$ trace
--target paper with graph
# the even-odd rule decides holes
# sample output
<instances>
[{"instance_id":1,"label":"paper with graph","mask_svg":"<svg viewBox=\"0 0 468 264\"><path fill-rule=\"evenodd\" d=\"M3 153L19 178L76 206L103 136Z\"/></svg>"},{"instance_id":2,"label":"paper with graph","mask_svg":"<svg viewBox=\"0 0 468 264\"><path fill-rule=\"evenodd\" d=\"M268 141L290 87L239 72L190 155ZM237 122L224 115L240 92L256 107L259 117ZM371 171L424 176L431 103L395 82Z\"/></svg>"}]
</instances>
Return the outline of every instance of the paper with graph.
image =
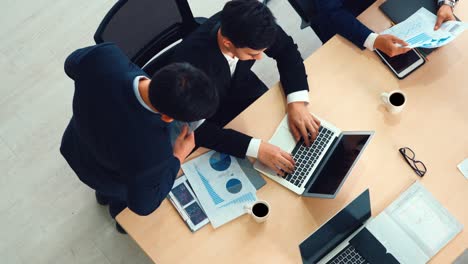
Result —
<instances>
[{"instance_id":1,"label":"paper with graph","mask_svg":"<svg viewBox=\"0 0 468 264\"><path fill-rule=\"evenodd\" d=\"M183 164L182 168L200 202L210 221L214 228L216 228L234 219L245 213L243 206L256 201L256 190L239 165L236 159L226 154L211 151Z\"/></svg>"},{"instance_id":2,"label":"paper with graph","mask_svg":"<svg viewBox=\"0 0 468 264\"><path fill-rule=\"evenodd\" d=\"M424 8L420 8L419 10L404 21L380 33L383 34L391 34L403 40L408 43L410 48L414 48L418 47L425 48L435 48L443 46L449 43L455 39L465 30L468 28L468 24L463 22L455 21L448 21L442 24L440 28L436 31L433 30L437 19L437 16Z\"/></svg>"}]
</instances>

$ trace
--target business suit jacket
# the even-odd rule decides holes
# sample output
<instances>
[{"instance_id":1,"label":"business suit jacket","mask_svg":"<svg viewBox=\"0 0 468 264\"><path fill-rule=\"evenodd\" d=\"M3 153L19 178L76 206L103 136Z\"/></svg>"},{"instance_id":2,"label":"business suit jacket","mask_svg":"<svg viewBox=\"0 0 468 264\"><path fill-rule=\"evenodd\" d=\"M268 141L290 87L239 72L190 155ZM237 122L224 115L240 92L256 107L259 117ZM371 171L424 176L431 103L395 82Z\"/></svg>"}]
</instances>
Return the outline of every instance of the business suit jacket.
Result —
<instances>
[{"instance_id":1,"label":"business suit jacket","mask_svg":"<svg viewBox=\"0 0 468 264\"><path fill-rule=\"evenodd\" d=\"M317 28L319 32L319 36L323 43L327 41L336 34L339 34L347 39L362 49L364 48L364 43L366 39L372 31L355 18L363 11L372 4L376 0L310 0L314 1L317 17L313 20L315 25L312 26Z\"/></svg>"},{"instance_id":2,"label":"business suit jacket","mask_svg":"<svg viewBox=\"0 0 468 264\"><path fill-rule=\"evenodd\" d=\"M116 45L110 42L76 50L65 61L65 72L75 83L73 102L73 115L64 133L60 150L70 166L84 183L117 201L126 203L131 210L140 215L147 215L156 209L171 189L180 166L179 160L173 156L167 124L161 120L159 115L150 112L139 103L134 93L133 82L136 76L147 76L142 70L132 63Z\"/></svg>"},{"instance_id":3,"label":"business suit jacket","mask_svg":"<svg viewBox=\"0 0 468 264\"><path fill-rule=\"evenodd\" d=\"M217 43L217 32L220 26L220 14L218 13L209 19L182 41L177 48L172 58L172 62L188 62L204 71L214 83L220 97L220 105L216 114L205 122L196 132L195 137L197 145L239 157L244 157L250 141L251 137L234 130L222 128L246 107L268 89L250 69L256 60L238 61L235 72L232 77L226 59L221 52ZM293 40L278 25L278 33L274 44L265 51L266 55L276 60L282 86L286 95L297 91L308 90L307 78L302 58Z\"/></svg>"}]
</instances>

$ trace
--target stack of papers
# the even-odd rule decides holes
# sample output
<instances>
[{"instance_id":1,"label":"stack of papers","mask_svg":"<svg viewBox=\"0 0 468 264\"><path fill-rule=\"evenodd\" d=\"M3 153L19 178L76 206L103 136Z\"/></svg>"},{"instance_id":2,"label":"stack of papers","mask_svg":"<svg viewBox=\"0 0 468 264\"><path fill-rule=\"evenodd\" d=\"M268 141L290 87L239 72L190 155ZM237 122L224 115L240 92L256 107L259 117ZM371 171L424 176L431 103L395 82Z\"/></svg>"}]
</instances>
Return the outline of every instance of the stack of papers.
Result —
<instances>
[{"instance_id":1,"label":"stack of papers","mask_svg":"<svg viewBox=\"0 0 468 264\"><path fill-rule=\"evenodd\" d=\"M193 189L209 219L213 227L216 228L242 215L245 213L244 205L253 203L257 200L255 188L234 157L226 154L211 151L183 164L182 168Z\"/></svg>"},{"instance_id":2,"label":"stack of papers","mask_svg":"<svg viewBox=\"0 0 468 264\"><path fill-rule=\"evenodd\" d=\"M446 45L455 39L459 35L468 28L468 24L457 21L450 21L444 22L438 30L434 32L434 27L436 23L437 16L432 13L425 8L421 8L406 20L382 32L381 34L391 34L403 40L409 44L407 47L412 48L420 47L423 48L437 48Z\"/></svg>"}]
</instances>

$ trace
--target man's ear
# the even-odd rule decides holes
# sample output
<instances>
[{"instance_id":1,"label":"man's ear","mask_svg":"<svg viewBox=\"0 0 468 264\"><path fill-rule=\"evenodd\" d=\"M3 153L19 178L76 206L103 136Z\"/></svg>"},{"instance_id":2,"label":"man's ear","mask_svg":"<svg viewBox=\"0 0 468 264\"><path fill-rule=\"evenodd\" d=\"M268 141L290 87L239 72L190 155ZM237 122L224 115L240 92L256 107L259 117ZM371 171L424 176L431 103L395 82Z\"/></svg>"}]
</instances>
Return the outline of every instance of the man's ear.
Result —
<instances>
[{"instance_id":1,"label":"man's ear","mask_svg":"<svg viewBox=\"0 0 468 264\"><path fill-rule=\"evenodd\" d=\"M228 48L230 49L235 48L234 44L227 38L225 37L223 37L222 40L223 45Z\"/></svg>"}]
</instances>

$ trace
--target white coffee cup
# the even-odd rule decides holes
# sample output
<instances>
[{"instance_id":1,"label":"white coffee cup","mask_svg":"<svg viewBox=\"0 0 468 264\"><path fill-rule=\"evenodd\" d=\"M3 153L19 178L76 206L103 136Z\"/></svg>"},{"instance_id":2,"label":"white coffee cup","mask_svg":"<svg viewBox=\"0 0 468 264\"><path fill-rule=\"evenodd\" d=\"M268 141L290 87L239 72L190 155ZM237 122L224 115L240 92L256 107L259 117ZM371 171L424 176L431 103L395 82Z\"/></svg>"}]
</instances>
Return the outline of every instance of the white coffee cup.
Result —
<instances>
[{"instance_id":1,"label":"white coffee cup","mask_svg":"<svg viewBox=\"0 0 468 264\"><path fill-rule=\"evenodd\" d=\"M267 201L259 200L249 205L245 205L244 207L245 211L253 217L256 222L260 223L266 221L269 215L270 210L270 206Z\"/></svg>"},{"instance_id":2,"label":"white coffee cup","mask_svg":"<svg viewBox=\"0 0 468 264\"><path fill-rule=\"evenodd\" d=\"M406 103L406 95L400 90L396 90L389 92L385 92L381 94L381 99L384 103L386 107L388 112L395 114L400 113L403 109Z\"/></svg>"}]
</instances>

